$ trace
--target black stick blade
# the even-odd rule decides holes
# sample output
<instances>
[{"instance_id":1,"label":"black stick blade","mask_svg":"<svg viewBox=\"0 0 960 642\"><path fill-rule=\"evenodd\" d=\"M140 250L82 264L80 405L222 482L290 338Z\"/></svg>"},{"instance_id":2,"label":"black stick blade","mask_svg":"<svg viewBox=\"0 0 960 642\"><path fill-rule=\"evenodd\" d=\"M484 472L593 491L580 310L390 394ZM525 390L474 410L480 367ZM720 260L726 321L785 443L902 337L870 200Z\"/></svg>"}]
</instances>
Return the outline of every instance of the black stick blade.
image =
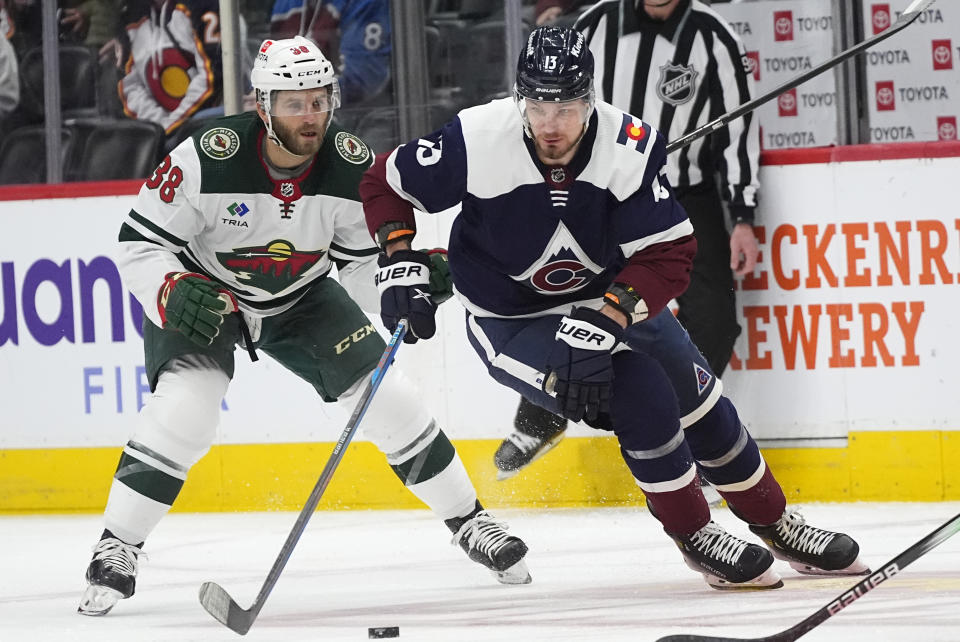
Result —
<instances>
[{"instance_id":1,"label":"black stick blade","mask_svg":"<svg viewBox=\"0 0 960 642\"><path fill-rule=\"evenodd\" d=\"M682 633L678 635L670 635L658 639L657 642L751 642L754 638L750 639L744 638L729 638L717 637L710 635L689 635ZM760 638L758 639L766 640L766 638Z\"/></svg>"},{"instance_id":2,"label":"black stick blade","mask_svg":"<svg viewBox=\"0 0 960 642\"><path fill-rule=\"evenodd\" d=\"M212 582L206 582L201 585L199 592L199 600L204 609L220 622L240 635L245 635L250 629L255 618L250 612L241 608L220 585Z\"/></svg>"}]
</instances>

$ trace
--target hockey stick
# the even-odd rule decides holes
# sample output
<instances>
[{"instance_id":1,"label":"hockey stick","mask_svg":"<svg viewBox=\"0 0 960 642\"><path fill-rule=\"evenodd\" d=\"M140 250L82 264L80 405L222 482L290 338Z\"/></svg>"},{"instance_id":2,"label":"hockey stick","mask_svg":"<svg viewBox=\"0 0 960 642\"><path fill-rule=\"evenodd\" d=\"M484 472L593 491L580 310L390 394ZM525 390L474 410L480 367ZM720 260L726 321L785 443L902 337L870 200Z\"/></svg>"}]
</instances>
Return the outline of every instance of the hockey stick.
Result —
<instances>
[{"instance_id":1,"label":"hockey stick","mask_svg":"<svg viewBox=\"0 0 960 642\"><path fill-rule=\"evenodd\" d=\"M761 638L736 638L717 636L685 634L671 635L657 639L657 642L793 642L849 605L886 580L897 574L907 566L944 541L960 531L960 514L957 515L883 565L880 569L841 594L817 611L799 623L781 632Z\"/></svg>"},{"instance_id":2,"label":"hockey stick","mask_svg":"<svg viewBox=\"0 0 960 642\"><path fill-rule=\"evenodd\" d=\"M373 372L352 414L338 440L317 482L300 513L278 556L270 570L254 602L249 609L242 609L219 584L212 582L203 582L199 592L200 603L213 617L238 634L245 635L251 627L276 583L331 479L372 400L408 328L407 319L402 319L385 349L377 366Z\"/></svg>"},{"instance_id":3,"label":"hockey stick","mask_svg":"<svg viewBox=\"0 0 960 642\"><path fill-rule=\"evenodd\" d=\"M670 153L686 146L720 128L724 127L731 121L753 110L775 98L786 91L795 87L899 32L912 24L935 0L914 0L893 24L886 30L860 42L804 73L761 96L749 101L708 123L667 144L666 151Z\"/></svg>"}]
</instances>

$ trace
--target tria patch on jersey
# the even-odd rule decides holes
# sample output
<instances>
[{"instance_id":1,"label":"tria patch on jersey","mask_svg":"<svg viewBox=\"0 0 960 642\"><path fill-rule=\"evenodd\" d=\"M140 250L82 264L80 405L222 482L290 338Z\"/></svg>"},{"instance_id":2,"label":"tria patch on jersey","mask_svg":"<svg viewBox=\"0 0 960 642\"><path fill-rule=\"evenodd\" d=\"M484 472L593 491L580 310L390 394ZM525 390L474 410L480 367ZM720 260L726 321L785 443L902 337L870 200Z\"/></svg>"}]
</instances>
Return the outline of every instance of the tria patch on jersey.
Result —
<instances>
[{"instance_id":1,"label":"tria patch on jersey","mask_svg":"<svg viewBox=\"0 0 960 642\"><path fill-rule=\"evenodd\" d=\"M695 362L693 365L698 387L698 395L702 395L714 377L705 369Z\"/></svg>"},{"instance_id":2,"label":"tria patch on jersey","mask_svg":"<svg viewBox=\"0 0 960 642\"><path fill-rule=\"evenodd\" d=\"M200 140L200 146L203 152L209 157L216 160L224 160L229 158L236 154L240 146L240 139L236 132L228 128L220 127L215 127L204 133Z\"/></svg>"},{"instance_id":3,"label":"tria patch on jersey","mask_svg":"<svg viewBox=\"0 0 960 642\"><path fill-rule=\"evenodd\" d=\"M344 159L351 163L357 164L361 164L367 161L370 157L370 153L368 147L358 137L346 132L338 132L335 137L335 145L338 152Z\"/></svg>"},{"instance_id":4,"label":"tria patch on jersey","mask_svg":"<svg viewBox=\"0 0 960 642\"><path fill-rule=\"evenodd\" d=\"M687 102L693 98L695 91L695 83L698 73L692 65L685 66L667 63L660 67L661 75L656 87L658 97L664 102L676 106Z\"/></svg>"}]
</instances>

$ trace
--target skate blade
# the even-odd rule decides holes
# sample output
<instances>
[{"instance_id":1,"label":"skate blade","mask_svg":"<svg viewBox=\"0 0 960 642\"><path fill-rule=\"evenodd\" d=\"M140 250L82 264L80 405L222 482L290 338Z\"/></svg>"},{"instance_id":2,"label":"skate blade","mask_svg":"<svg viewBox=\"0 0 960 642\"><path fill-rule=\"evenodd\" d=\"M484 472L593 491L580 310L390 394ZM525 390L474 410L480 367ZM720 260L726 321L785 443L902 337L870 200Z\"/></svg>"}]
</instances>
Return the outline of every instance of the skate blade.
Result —
<instances>
[{"instance_id":1,"label":"skate blade","mask_svg":"<svg viewBox=\"0 0 960 642\"><path fill-rule=\"evenodd\" d=\"M497 475L496 477L497 481L502 481L511 478L515 476L519 473L521 469L509 470L502 470L498 469Z\"/></svg>"},{"instance_id":2,"label":"skate blade","mask_svg":"<svg viewBox=\"0 0 960 642\"><path fill-rule=\"evenodd\" d=\"M853 563L843 569L831 570L822 569L808 564L788 560L789 565L795 570L801 574L818 576L862 576L869 575L872 570L858 558Z\"/></svg>"},{"instance_id":3,"label":"skate blade","mask_svg":"<svg viewBox=\"0 0 960 642\"><path fill-rule=\"evenodd\" d=\"M89 584L84 592L77 610L81 614L91 616L99 616L106 615L116 604L124 596L118 591L108 587L93 584Z\"/></svg>"},{"instance_id":4,"label":"skate blade","mask_svg":"<svg viewBox=\"0 0 960 642\"><path fill-rule=\"evenodd\" d=\"M718 590L731 591L748 591L771 590L783 587L783 582L778 573L771 568L769 568L757 577L749 581L738 583L729 582L718 577L707 573L703 573L704 579L710 587Z\"/></svg>"},{"instance_id":5,"label":"skate blade","mask_svg":"<svg viewBox=\"0 0 960 642\"><path fill-rule=\"evenodd\" d=\"M543 456L557 445L565 437L565 431L546 441L539 451L524 465L512 470L504 470L498 468L497 477L497 481L502 481L516 476L520 471L529 466Z\"/></svg>"},{"instance_id":6,"label":"skate blade","mask_svg":"<svg viewBox=\"0 0 960 642\"><path fill-rule=\"evenodd\" d=\"M525 562L522 559L510 567L502 571L490 570L499 583L509 585L517 585L528 584L532 582L532 577Z\"/></svg>"}]
</instances>

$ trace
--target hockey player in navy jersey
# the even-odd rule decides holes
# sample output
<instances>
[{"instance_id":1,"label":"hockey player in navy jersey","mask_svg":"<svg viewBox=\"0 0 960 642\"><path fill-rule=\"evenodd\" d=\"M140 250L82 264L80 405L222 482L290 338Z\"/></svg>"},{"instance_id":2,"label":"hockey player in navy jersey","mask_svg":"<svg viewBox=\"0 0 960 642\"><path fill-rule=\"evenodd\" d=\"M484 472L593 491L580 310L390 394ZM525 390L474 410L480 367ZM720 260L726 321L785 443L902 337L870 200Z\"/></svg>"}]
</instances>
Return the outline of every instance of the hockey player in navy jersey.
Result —
<instances>
[{"instance_id":1,"label":"hockey player in navy jersey","mask_svg":"<svg viewBox=\"0 0 960 642\"><path fill-rule=\"evenodd\" d=\"M386 345L359 306L376 312L380 299L373 282L378 252L365 227L358 185L373 156L363 141L330 121L341 100L332 65L311 40L301 37L262 43L250 78L257 92L258 110L220 119L173 149L143 186L119 233L119 266L126 285L143 305L145 362L151 393L119 458L104 516L105 527L86 572L87 585L78 609L84 615L106 615L118 601L134 594L142 545L174 503L190 470L215 441L220 406L234 374L234 352L238 345L265 353L311 385L324 401L352 400L380 359ZM483 508L456 450L422 403L416 387L395 368L381 383L359 430L386 455L386 461L408 489L433 510L453 535L452 542L504 584L523 584L531 579L525 563L526 545ZM336 264L338 281L328 275Z\"/></svg>"},{"instance_id":2,"label":"hockey player in navy jersey","mask_svg":"<svg viewBox=\"0 0 960 642\"><path fill-rule=\"evenodd\" d=\"M687 286L695 244L690 223L666 179L665 139L653 127L593 97L593 57L578 31L543 26L532 33L519 59L514 96L464 110L443 128L384 155L366 172L360 187L368 227L383 249L377 280L381 295L381 315L388 328L408 317L414 342L434 335L436 306L427 291L427 256L409 248L416 229L412 206L431 213L462 204L449 236L449 264L457 295L465 308L468 339L494 379L544 409L615 432L625 462L646 497L648 506L680 549L686 563L716 588L777 588L783 584L772 566L775 555L806 574L859 574L867 571L855 541L847 535L811 527L787 501L757 447L686 333L665 306ZM697 478L697 462L740 518L765 542L767 548L735 537L713 522ZM702 415L680 419L678 406L702 408Z\"/></svg>"}]
</instances>

